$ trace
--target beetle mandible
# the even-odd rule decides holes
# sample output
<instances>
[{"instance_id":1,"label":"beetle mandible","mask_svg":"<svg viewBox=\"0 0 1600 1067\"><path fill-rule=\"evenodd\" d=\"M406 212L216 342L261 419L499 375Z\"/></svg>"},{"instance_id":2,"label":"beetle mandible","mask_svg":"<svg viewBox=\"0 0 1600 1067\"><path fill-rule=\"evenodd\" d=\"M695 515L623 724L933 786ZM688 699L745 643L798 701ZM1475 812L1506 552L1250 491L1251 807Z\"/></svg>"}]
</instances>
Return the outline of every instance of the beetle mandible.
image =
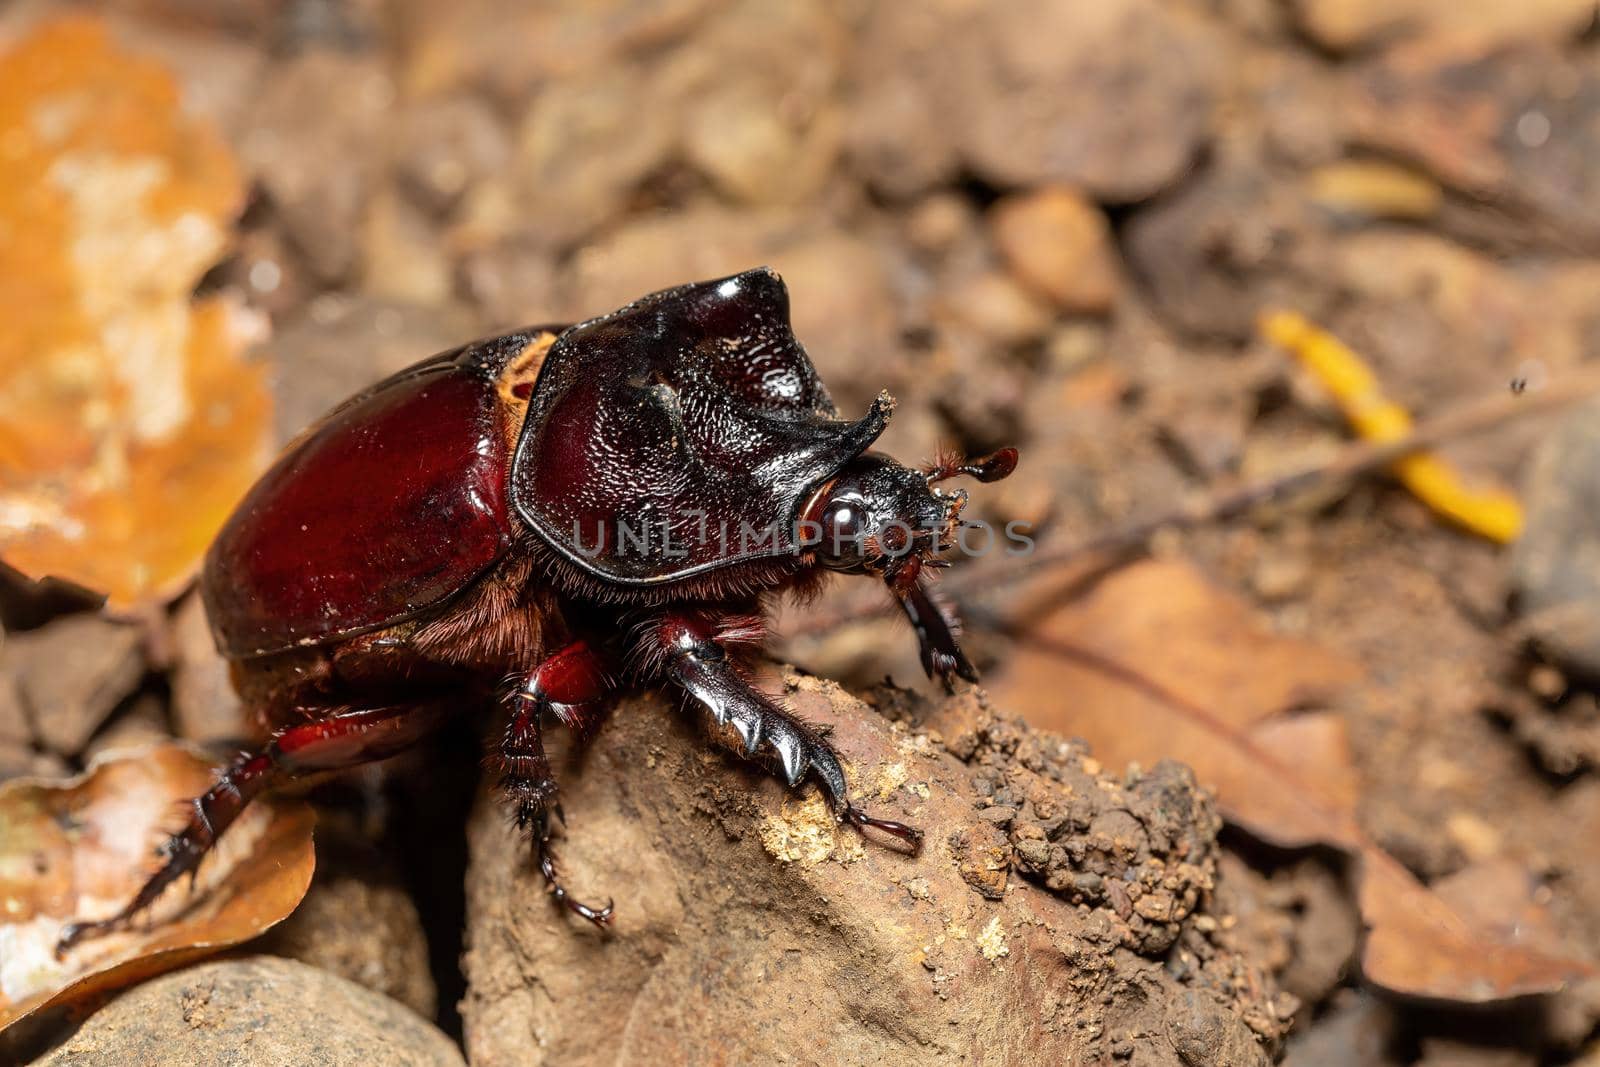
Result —
<instances>
[{"instance_id":1,"label":"beetle mandible","mask_svg":"<svg viewBox=\"0 0 1600 1067\"><path fill-rule=\"evenodd\" d=\"M604 926L613 912L574 899L560 882L548 840L557 792L541 737L547 715L584 735L597 729L618 686L664 684L683 691L747 757L764 759L793 787L814 774L839 822L885 831L916 850L920 832L851 804L841 763L827 740L749 682L746 666L765 638L766 609L777 594L815 590L830 572L875 576L887 584L914 629L929 677L977 679L927 573L954 540L967 494L936 487L957 474L993 482L1015 468L1016 450L914 470L870 449L891 417L892 399L882 394L860 420L843 420L790 327L788 290L772 270L762 269L665 290L575 326L525 329L430 357L350 399L290 444L227 520L206 557L200 585L214 637L246 706L269 741L229 765L163 849L163 864L118 914L68 926L60 947L124 926L199 862L252 798L278 783L392 756L423 739L448 716L502 693L508 720L497 749L502 789L554 899L581 917Z\"/></svg>"}]
</instances>

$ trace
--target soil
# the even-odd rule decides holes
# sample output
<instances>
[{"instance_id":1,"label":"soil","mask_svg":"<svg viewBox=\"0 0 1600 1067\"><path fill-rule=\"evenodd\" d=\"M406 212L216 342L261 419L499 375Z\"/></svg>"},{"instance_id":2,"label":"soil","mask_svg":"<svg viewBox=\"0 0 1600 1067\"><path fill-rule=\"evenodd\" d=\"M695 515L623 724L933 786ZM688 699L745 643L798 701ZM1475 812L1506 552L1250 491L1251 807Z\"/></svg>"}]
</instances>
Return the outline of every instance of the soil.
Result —
<instances>
[{"instance_id":1,"label":"soil","mask_svg":"<svg viewBox=\"0 0 1600 1067\"><path fill-rule=\"evenodd\" d=\"M656 288L769 262L791 287L796 331L847 413L889 388L900 404L882 447L908 461L1016 444L1024 460L1011 480L974 490L970 517L1029 524L1040 548L1061 547L1226 487L1327 462L1348 444L1346 423L1315 381L1255 332L1264 308L1306 314L1365 357L1386 394L1420 419L1595 366L1600 282L1600 47L1588 2L1453 5L1433 0L1053 0L1040 6L741 0L527 4L501 0L118 0L98 6L123 46L167 64L189 110L217 124L252 189L229 255L202 283L264 315L279 443L354 389L434 351L515 325L587 318ZM915 876L891 854L755 830L811 809L703 747L658 696L636 694L564 780L572 826L563 853L582 889L614 893L623 916L612 952L546 906L504 826L476 789L478 723L377 778L327 789L318 800L395 861L363 886L322 886L330 923L380 907L396 936L362 960L358 938L324 938L306 958L426 1012L477 1063L666 1059L735 1015L744 1052L778 1061L1039 1062L1037 1041L1088 1062L1554 1066L1600 1057L1596 988L1468 1010L1393 997L1363 981L1352 861L1329 848L1282 850L1231 824L1179 763L1098 767L1089 745L1030 731L971 693L946 703L921 686L913 643L897 622L862 620L869 596L841 581L819 601L783 612L791 696L833 720L867 783L897 745L922 779L945 782L924 801L933 867ZM1360 832L1438 894L1479 901L1521 937L1600 965L1600 713L1594 681L1600 625L1593 409L1448 441L1439 451L1470 482L1525 486L1530 528L1514 551L1445 523L1387 476L1332 482L1226 522L1160 533L1147 551L1192 564L1251 604L1272 629L1359 662L1365 679L1319 706L1347 736ZM71 773L115 737L179 736L220 747L243 734L193 593L135 620L101 621L74 589L31 585L0 568L0 776ZM1022 646L1015 620L1073 606L1059 573L968 587L966 646L998 689ZM19 0L0 10L0 49L75 4ZM878 892L868 913L899 925L864 924L847 903ZM1041 698L1070 720L1068 693Z\"/></svg>"}]
</instances>

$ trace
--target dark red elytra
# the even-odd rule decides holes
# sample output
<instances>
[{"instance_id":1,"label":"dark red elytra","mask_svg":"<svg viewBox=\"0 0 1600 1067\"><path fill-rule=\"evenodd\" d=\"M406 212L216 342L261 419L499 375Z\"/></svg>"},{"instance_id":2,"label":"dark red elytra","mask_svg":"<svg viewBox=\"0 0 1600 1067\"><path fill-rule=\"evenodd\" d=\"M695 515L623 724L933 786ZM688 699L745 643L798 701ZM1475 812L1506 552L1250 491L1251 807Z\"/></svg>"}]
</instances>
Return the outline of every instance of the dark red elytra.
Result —
<instances>
[{"instance_id":1,"label":"dark red elytra","mask_svg":"<svg viewBox=\"0 0 1600 1067\"><path fill-rule=\"evenodd\" d=\"M604 925L612 912L573 900L556 877L547 838L556 789L541 739L547 715L587 736L602 723L610 696L621 684L672 685L703 710L721 736L795 785L814 774L841 821L886 832L916 850L920 833L852 806L840 761L825 740L745 679L775 596L812 588L830 572L873 576L884 583L912 623L930 676L976 678L928 579L955 538L966 496L935 485L957 475L991 482L1015 468L1015 449L973 461L950 456L921 471L869 450L893 412L886 395L858 419L842 419L790 326L787 288L769 269L653 293L615 312L576 325L527 329L432 357L345 402L289 446L230 517L208 556L201 585L218 645L267 741L226 769L164 851L164 862L134 900L114 915L70 926L58 950L126 924L201 859L254 795L293 778L384 758L418 742L449 717L479 705L500 705L507 720L496 751L503 793L529 836L552 895L574 913Z\"/></svg>"}]
</instances>

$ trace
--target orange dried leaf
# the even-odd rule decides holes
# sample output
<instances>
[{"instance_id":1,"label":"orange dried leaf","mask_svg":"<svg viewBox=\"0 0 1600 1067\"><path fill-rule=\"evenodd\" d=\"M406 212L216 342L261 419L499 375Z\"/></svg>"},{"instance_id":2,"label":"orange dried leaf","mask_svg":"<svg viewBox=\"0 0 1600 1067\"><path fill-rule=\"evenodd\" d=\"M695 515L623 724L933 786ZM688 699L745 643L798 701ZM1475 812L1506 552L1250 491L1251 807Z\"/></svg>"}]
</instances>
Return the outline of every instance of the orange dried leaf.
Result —
<instances>
[{"instance_id":1,"label":"orange dried leaf","mask_svg":"<svg viewBox=\"0 0 1600 1067\"><path fill-rule=\"evenodd\" d=\"M245 811L201 868L192 895L184 882L173 887L157 901L147 921L130 930L84 942L58 960L54 948L66 922L109 916L134 896L154 867L153 846L182 818L184 802L208 788L212 781L210 761L176 744L165 744L135 753L113 756L72 781L14 780L0 787L0 1029L44 1009L115 988L258 935L290 914L304 896L313 874L312 813L305 804L257 803Z\"/></svg>"},{"instance_id":2,"label":"orange dried leaf","mask_svg":"<svg viewBox=\"0 0 1600 1067\"><path fill-rule=\"evenodd\" d=\"M177 84L159 65L118 51L100 21L73 17L44 25L0 59L0 131L0 310L7 322L0 334L0 558L32 577L57 576L107 595L111 609L124 611L171 596L189 580L213 534L267 459L271 405L262 368L240 359L246 345L262 333L257 318L223 297L194 300L195 285L226 251L245 190L240 171L217 131L181 112Z\"/></svg>"},{"instance_id":3,"label":"orange dried leaf","mask_svg":"<svg viewBox=\"0 0 1600 1067\"><path fill-rule=\"evenodd\" d=\"M1109 764L1176 758L1191 765L1201 781L1216 789L1219 806L1229 820L1281 848L1329 844L1358 858L1357 896L1368 931L1361 964L1367 980L1397 993L1466 1002L1495 1001L1555 990L1591 971L1585 964L1512 942L1454 910L1366 837L1356 816L1357 781L1341 721L1330 713L1282 716L1296 705L1360 678L1355 663L1307 642L1275 635L1254 610L1182 564L1149 561L1109 576L1087 597L1030 626L1006 672L991 689L996 706L1019 710L1036 725L1085 738Z\"/></svg>"}]
</instances>

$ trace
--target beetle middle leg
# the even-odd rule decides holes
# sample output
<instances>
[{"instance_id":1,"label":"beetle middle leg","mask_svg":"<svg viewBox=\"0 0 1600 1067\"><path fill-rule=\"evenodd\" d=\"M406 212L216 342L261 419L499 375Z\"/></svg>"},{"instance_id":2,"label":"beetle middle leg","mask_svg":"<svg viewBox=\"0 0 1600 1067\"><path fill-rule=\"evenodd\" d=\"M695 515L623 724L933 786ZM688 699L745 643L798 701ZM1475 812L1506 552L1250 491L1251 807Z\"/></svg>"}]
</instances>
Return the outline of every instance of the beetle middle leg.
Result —
<instances>
[{"instance_id":1,"label":"beetle middle leg","mask_svg":"<svg viewBox=\"0 0 1600 1067\"><path fill-rule=\"evenodd\" d=\"M764 746L775 756L785 780L793 788L813 771L838 819L859 827L872 827L900 839L913 854L921 851L921 831L899 822L869 816L849 801L846 776L835 752L813 727L806 725L750 683L739 670L726 645L742 643L748 634L737 630L731 636L713 617L697 611L675 610L661 614L647 637L653 657L660 657L665 674L704 708L718 725L732 728L740 738L742 755L753 759Z\"/></svg>"},{"instance_id":2,"label":"beetle middle leg","mask_svg":"<svg viewBox=\"0 0 1600 1067\"><path fill-rule=\"evenodd\" d=\"M126 928L136 916L151 906L171 884L187 874L193 879L203 859L253 798L266 790L296 778L346 768L396 755L432 731L448 714L452 705L435 702L322 712L317 719L281 730L260 751L243 754L221 773L212 788L192 801L190 819L162 846L163 863L122 910L105 920L73 922L65 927L56 947L58 957L83 940Z\"/></svg>"},{"instance_id":3,"label":"beetle middle leg","mask_svg":"<svg viewBox=\"0 0 1600 1067\"><path fill-rule=\"evenodd\" d=\"M529 834L539 869L553 898L575 914L601 927L608 925L613 915L612 901L597 909L573 898L559 879L555 857L549 845L551 812L562 815L556 799L557 789L542 740L543 717L547 710L585 739L593 733L605 713L610 684L599 658L584 641L572 643L541 662L528 675L515 695L512 714L500 746L501 790L512 807L517 825Z\"/></svg>"}]
</instances>

